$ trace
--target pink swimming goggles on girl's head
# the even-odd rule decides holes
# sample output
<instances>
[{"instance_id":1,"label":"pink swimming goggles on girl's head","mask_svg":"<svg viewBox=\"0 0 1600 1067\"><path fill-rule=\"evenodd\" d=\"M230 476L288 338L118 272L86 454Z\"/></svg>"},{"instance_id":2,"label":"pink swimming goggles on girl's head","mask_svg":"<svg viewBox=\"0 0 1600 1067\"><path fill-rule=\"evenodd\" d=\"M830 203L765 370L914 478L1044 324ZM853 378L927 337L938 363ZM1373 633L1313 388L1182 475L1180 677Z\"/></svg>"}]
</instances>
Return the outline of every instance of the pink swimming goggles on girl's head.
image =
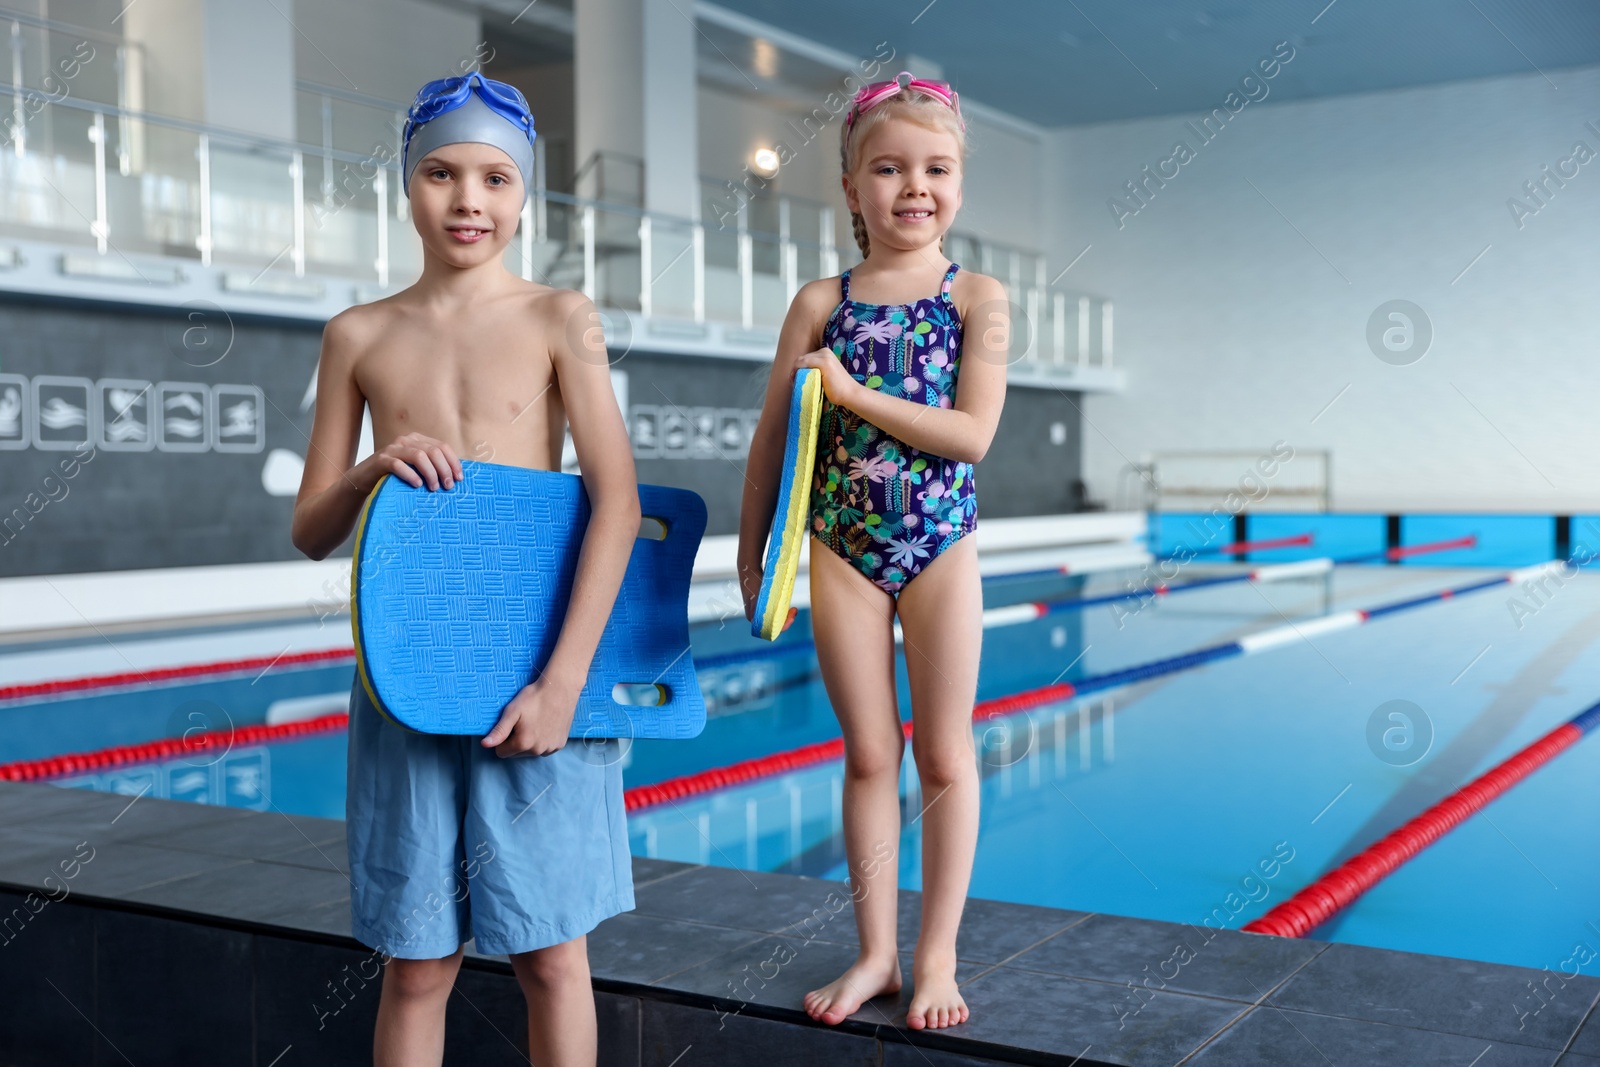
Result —
<instances>
[{"instance_id":1,"label":"pink swimming goggles on girl's head","mask_svg":"<svg viewBox=\"0 0 1600 1067\"><path fill-rule=\"evenodd\" d=\"M846 130L852 127L855 118L905 89L914 89L936 99L953 109L964 132L964 120L961 116L958 95L947 82L913 78L909 72L901 71L894 80L877 82L863 87L856 95L845 120Z\"/></svg>"}]
</instances>

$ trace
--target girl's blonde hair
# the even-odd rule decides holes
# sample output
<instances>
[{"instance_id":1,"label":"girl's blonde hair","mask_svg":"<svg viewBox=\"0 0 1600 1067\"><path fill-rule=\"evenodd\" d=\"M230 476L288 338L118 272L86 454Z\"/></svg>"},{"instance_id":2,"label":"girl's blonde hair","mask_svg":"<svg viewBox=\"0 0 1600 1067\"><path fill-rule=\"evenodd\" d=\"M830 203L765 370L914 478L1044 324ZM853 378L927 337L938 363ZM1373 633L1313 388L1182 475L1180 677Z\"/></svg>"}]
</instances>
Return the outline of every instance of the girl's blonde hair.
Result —
<instances>
[{"instance_id":1,"label":"girl's blonde hair","mask_svg":"<svg viewBox=\"0 0 1600 1067\"><path fill-rule=\"evenodd\" d=\"M957 143L959 157L964 163L966 155L966 139L962 125L954 110L945 103L914 88L906 87L894 96L873 107L863 115L857 115L853 122L841 122L841 162L843 173L849 176L858 161L859 149L869 131L894 117L910 121L927 129L951 133ZM864 259L869 254L869 235L862 215L858 212L851 212L853 235ZM940 251L943 255L944 234L940 235Z\"/></svg>"}]
</instances>

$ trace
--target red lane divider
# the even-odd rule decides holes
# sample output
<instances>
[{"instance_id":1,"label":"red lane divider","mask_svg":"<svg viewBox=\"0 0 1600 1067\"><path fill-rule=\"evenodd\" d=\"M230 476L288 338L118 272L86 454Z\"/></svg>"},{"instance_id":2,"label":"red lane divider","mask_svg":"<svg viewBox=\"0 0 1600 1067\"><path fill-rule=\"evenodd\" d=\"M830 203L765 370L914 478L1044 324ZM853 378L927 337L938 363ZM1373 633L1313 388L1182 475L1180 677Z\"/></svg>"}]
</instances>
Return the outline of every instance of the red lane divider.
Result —
<instances>
[{"instance_id":1,"label":"red lane divider","mask_svg":"<svg viewBox=\"0 0 1600 1067\"><path fill-rule=\"evenodd\" d=\"M1241 927L1245 931L1301 938L1361 896L1389 874L1593 730L1600 721L1600 703L1552 731L1395 830L1344 863L1325 874L1259 918Z\"/></svg>"},{"instance_id":2,"label":"red lane divider","mask_svg":"<svg viewBox=\"0 0 1600 1067\"><path fill-rule=\"evenodd\" d=\"M1313 544L1314 535L1308 532L1303 534L1271 539L1233 542L1212 548L1201 548L1189 550L1189 559L1200 556L1242 554L1250 552ZM1163 557L1158 557L1162 562L1181 559L1176 554Z\"/></svg>"},{"instance_id":3,"label":"red lane divider","mask_svg":"<svg viewBox=\"0 0 1600 1067\"><path fill-rule=\"evenodd\" d=\"M354 647L349 647L280 655L275 657L259 657L143 670L0 687L0 701L25 699L105 688L182 680L217 674L263 671L271 667L303 666L354 660Z\"/></svg>"},{"instance_id":4,"label":"red lane divider","mask_svg":"<svg viewBox=\"0 0 1600 1067\"><path fill-rule=\"evenodd\" d=\"M229 733L203 733L192 739L179 737L0 765L0 780L37 781L99 771L110 767L153 761L237 744L259 744L348 729L348 715L337 713L313 719L281 724L240 726ZM844 756L842 737L624 791L627 811L833 760ZM974 709L974 720L996 717L1070 697L1077 691L1070 683L1059 683L1020 693L979 702ZM903 723L904 735L911 736L912 723Z\"/></svg>"},{"instance_id":5,"label":"red lane divider","mask_svg":"<svg viewBox=\"0 0 1600 1067\"><path fill-rule=\"evenodd\" d=\"M1197 550L1203 552L1236 554L1309 544L1313 543L1313 534L1307 533L1273 539L1234 542L1214 549Z\"/></svg>"},{"instance_id":6,"label":"red lane divider","mask_svg":"<svg viewBox=\"0 0 1600 1067\"><path fill-rule=\"evenodd\" d=\"M750 781L839 759L844 755L844 743L842 737L712 769L625 790L625 809L632 811ZM974 708L973 720L982 720L1069 698L1077 692L1071 683L1057 683L1020 693L979 702ZM907 721L902 724L903 734L909 739L914 725Z\"/></svg>"},{"instance_id":7,"label":"red lane divider","mask_svg":"<svg viewBox=\"0 0 1600 1067\"><path fill-rule=\"evenodd\" d=\"M1416 555L1453 549L1475 547L1477 542L1476 535L1469 535L1455 539L1409 546L1399 546L1387 549L1383 555L1388 559L1399 559Z\"/></svg>"},{"instance_id":8,"label":"red lane divider","mask_svg":"<svg viewBox=\"0 0 1600 1067\"><path fill-rule=\"evenodd\" d=\"M347 729L348 716L341 712L289 723L237 727L230 731L169 738L139 744L121 745L95 751L64 755L0 765L0 780L35 781L93 772L115 766L147 762L216 750L225 752L235 744L256 744Z\"/></svg>"},{"instance_id":9,"label":"red lane divider","mask_svg":"<svg viewBox=\"0 0 1600 1067\"><path fill-rule=\"evenodd\" d=\"M844 755L844 741L840 737L779 753L738 762L725 766L630 789L624 792L625 810L631 811L706 792L838 759Z\"/></svg>"}]
</instances>

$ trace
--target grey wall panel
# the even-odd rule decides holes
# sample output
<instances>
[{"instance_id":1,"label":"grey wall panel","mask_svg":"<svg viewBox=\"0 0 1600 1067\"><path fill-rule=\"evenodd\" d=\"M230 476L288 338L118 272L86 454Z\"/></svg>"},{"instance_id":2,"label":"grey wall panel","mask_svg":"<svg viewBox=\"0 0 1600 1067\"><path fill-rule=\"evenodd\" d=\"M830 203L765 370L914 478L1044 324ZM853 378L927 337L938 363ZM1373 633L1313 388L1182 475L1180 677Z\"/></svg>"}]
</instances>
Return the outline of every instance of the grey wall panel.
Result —
<instances>
[{"instance_id":1,"label":"grey wall panel","mask_svg":"<svg viewBox=\"0 0 1600 1067\"><path fill-rule=\"evenodd\" d=\"M274 448L302 455L312 412L300 410L320 348L320 330L280 321L241 319L197 309L191 319L183 314L58 303L0 301L0 574L13 575L282 560L297 556L288 538L293 496L271 496L263 486L262 468ZM20 417L8 417L21 402Z\"/></svg>"},{"instance_id":2,"label":"grey wall panel","mask_svg":"<svg viewBox=\"0 0 1600 1067\"><path fill-rule=\"evenodd\" d=\"M693 489L706 500L708 515L707 535L736 533L745 477L748 441L764 400L771 366L717 358L633 354L617 365L628 373L629 424L640 481Z\"/></svg>"},{"instance_id":3,"label":"grey wall panel","mask_svg":"<svg viewBox=\"0 0 1600 1067\"><path fill-rule=\"evenodd\" d=\"M706 498L710 515L707 534L736 534L744 478L743 461L747 443L716 440L714 448L705 442L703 429L714 411L725 425L727 407L745 407L752 428L764 397L769 368L714 359L650 356L635 353L617 364L629 373L630 423L640 480L690 487ZM979 519L1060 513L1080 510L1081 448L1080 395L1044 389L1010 387L1001 421L987 456L974 472L979 492ZM692 429L675 440L662 437L662 453L682 458L651 459L650 430L640 424L656 415L650 409L659 409L659 418L675 418Z\"/></svg>"},{"instance_id":4,"label":"grey wall panel","mask_svg":"<svg viewBox=\"0 0 1600 1067\"><path fill-rule=\"evenodd\" d=\"M270 460L292 471L302 459L313 415L307 398L320 346L320 329L296 322L222 315L203 308L184 313L63 302L0 300L0 575L44 574L297 559L289 537L296 477L270 492L264 475ZM769 366L731 359L658 354L634 350L614 365L641 481L692 489L707 499L710 535L736 533L749 437L763 402ZM981 518L1063 512L1077 507L1072 487L1080 475L1080 429L1076 397L1048 390L1011 388L998 435L977 473Z\"/></svg>"},{"instance_id":5,"label":"grey wall panel","mask_svg":"<svg viewBox=\"0 0 1600 1067\"><path fill-rule=\"evenodd\" d=\"M1011 387L1008 391L1000 426L984 460L975 467L975 480L978 488L980 529L984 518L994 518L1063 513L1079 510L1082 505L1077 488L1081 478L1081 395L1043 389Z\"/></svg>"}]
</instances>

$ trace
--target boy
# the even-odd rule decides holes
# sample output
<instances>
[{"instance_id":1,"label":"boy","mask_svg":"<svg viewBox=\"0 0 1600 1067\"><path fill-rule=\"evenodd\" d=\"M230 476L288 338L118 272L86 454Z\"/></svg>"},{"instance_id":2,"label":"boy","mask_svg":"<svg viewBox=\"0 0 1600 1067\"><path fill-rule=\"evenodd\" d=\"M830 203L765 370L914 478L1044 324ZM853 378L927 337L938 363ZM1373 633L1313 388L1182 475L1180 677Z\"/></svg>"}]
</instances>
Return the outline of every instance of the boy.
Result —
<instances>
[{"instance_id":1,"label":"boy","mask_svg":"<svg viewBox=\"0 0 1600 1067\"><path fill-rule=\"evenodd\" d=\"M412 733L381 718L358 681L351 691L347 818L354 936L388 956L378 1010L373 1059L377 1065L442 1063L446 1006L469 936L481 952L508 955L528 1003L530 1058L540 1066L596 1063L596 1020L584 935L603 919L634 907L617 742L567 744L576 703L638 535L641 516L631 445L610 383L609 362L592 303L579 293L521 281L505 269L501 255L516 231L532 172L532 118L518 90L475 73L424 85L408 117L402 175L425 256L420 280L402 292L335 315L324 331L313 432L294 515L293 542L305 555L322 560L350 535L366 496L384 473L433 491L448 491L463 475L459 456L542 469L559 469L564 417L569 421L591 509L563 627L546 668L508 704L496 726L483 738ZM377 452L354 465L364 403L370 407Z\"/></svg>"}]
</instances>

